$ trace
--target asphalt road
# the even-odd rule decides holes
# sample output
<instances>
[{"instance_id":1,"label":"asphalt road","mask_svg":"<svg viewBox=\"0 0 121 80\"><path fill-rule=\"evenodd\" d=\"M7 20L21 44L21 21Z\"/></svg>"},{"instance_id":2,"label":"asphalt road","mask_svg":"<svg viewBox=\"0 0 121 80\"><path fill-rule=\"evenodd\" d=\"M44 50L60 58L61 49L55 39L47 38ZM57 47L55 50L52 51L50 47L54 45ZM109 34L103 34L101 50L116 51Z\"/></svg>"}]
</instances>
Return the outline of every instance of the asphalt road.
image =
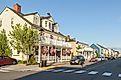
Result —
<instances>
[{"instance_id":1,"label":"asphalt road","mask_svg":"<svg viewBox=\"0 0 121 80\"><path fill-rule=\"evenodd\" d=\"M107 61L101 62L82 68L78 66L72 65L73 66L68 65L67 67L67 65L62 67L50 69L48 70L36 73L32 72L16 72L4 73L0 73L0 80L14 80L12 79L17 80L121 80L121 58L117 58L119 59Z\"/></svg>"}]
</instances>

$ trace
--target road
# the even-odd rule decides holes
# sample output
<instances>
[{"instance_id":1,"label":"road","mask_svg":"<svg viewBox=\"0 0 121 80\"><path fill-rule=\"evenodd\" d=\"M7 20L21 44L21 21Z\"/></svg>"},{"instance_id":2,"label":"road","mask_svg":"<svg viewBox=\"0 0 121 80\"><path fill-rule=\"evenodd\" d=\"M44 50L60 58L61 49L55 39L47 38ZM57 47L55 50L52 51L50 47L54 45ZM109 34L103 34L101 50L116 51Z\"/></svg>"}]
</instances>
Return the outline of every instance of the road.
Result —
<instances>
[{"instance_id":1,"label":"road","mask_svg":"<svg viewBox=\"0 0 121 80\"><path fill-rule=\"evenodd\" d=\"M42 71L37 73L27 72L16 72L6 73L10 76L12 76L15 78L13 79L20 80L121 80L121 58L117 58L119 59L107 61L101 62L82 68L78 66L65 65L61 67L51 69L45 70L47 71ZM0 73L0 77L4 77L3 76L3 74L4 73ZM7 76L5 80L11 80L11 78L7 79ZM14 76L18 75L17 76L17 77ZM1 78L0 80L2 80ZM25 74L27 75L24 75ZM5 75L4 76L5 78ZM2 76L1 75L2 74Z\"/></svg>"}]
</instances>

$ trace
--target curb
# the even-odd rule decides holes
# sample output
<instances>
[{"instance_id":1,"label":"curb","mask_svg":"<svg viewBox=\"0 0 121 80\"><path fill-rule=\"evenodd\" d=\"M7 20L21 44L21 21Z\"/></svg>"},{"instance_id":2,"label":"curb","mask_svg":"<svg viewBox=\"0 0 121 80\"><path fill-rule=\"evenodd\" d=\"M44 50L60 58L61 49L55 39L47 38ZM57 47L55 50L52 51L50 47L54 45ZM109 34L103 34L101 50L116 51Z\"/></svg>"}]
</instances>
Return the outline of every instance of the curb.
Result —
<instances>
[{"instance_id":1,"label":"curb","mask_svg":"<svg viewBox=\"0 0 121 80\"><path fill-rule=\"evenodd\" d=\"M42 71L46 70L59 67L63 66L63 64L59 64L61 65L51 66L40 68L40 70L44 70Z\"/></svg>"}]
</instances>

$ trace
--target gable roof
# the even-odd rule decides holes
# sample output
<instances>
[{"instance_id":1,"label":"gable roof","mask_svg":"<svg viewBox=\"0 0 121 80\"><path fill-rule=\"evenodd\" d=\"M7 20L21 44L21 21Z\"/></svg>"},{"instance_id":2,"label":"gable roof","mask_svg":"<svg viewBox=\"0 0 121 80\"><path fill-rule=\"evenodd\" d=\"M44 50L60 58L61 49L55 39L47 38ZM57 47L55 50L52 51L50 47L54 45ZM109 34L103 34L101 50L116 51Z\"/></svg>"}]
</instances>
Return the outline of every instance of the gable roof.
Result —
<instances>
[{"instance_id":1,"label":"gable roof","mask_svg":"<svg viewBox=\"0 0 121 80\"><path fill-rule=\"evenodd\" d=\"M109 50L107 48L99 44L97 44L98 46L104 49Z\"/></svg>"},{"instance_id":2,"label":"gable roof","mask_svg":"<svg viewBox=\"0 0 121 80\"><path fill-rule=\"evenodd\" d=\"M32 13L22 14L23 16L34 15L38 13L39 12L34 12Z\"/></svg>"},{"instance_id":3,"label":"gable roof","mask_svg":"<svg viewBox=\"0 0 121 80\"><path fill-rule=\"evenodd\" d=\"M78 41L75 43L84 44L82 45L87 45L88 47L88 44Z\"/></svg>"},{"instance_id":4,"label":"gable roof","mask_svg":"<svg viewBox=\"0 0 121 80\"><path fill-rule=\"evenodd\" d=\"M28 23L33 26L33 24L21 15L24 15L22 13L18 13L14 10L9 7L6 8L8 8L12 11L17 15L27 22Z\"/></svg>"},{"instance_id":5,"label":"gable roof","mask_svg":"<svg viewBox=\"0 0 121 80\"><path fill-rule=\"evenodd\" d=\"M52 31L46 29L41 26L36 25L31 23L30 21L23 17L24 16L37 14L38 12L31 13L25 14L21 13L17 13L16 11L9 7L5 7L5 9L0 13L1 15L3 11L7 8L14 12L14 13L24 20L29 24L37 29L42 29L49 32L52 32ZM54 33L60 35L64 37L66 37L66 36L59 32L53 32ZM53 16L47 16L49 17L44 17L47 19Z\"/></svg>"}]
</instances>

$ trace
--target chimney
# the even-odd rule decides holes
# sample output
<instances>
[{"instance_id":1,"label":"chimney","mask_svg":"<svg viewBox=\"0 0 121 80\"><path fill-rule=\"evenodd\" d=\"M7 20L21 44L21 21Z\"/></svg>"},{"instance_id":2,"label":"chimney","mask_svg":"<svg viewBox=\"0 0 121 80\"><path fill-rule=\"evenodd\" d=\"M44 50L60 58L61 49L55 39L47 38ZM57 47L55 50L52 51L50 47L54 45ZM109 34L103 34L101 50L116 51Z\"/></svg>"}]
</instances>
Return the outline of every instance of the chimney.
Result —
<instances>
[{"instance_id":1,"label":"chimney","mask_svg":"<svg viewBox=\"0 0 121 80\"><path fill-rule=\"evenodd\" d=\"M18 13L21 13L21 6L20 5L16 3L16 4L13 5L13 9Z\"/></svg>"}]
</instances>

